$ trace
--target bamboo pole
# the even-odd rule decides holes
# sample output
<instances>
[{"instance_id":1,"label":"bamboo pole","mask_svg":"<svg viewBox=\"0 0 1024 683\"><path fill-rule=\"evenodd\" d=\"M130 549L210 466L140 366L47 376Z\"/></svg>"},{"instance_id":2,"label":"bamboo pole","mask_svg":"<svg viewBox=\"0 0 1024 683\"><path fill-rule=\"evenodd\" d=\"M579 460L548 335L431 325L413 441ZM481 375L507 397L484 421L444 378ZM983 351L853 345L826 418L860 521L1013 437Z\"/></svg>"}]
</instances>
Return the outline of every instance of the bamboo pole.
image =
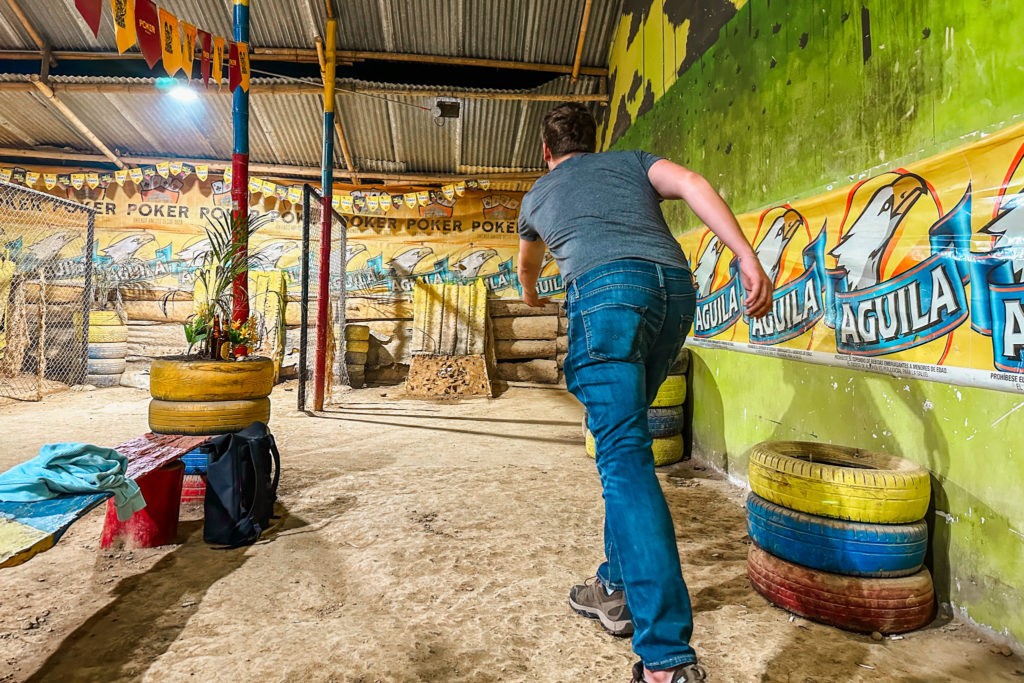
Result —
<instances>
[{"instance_id":1,"label":"bamboo pole","mask_svg":"<svg viewBox=\"0 0 1024 683\"><path fill-rule=\"evenodd\" d=\"M32 75L30 83L46 97L48 102L62 114L66 120L70 123L84 136L108 159L119 168L125 168L124 164L66 105L57 98L54 92L47 83L43 82L39 77Z\"/></svg>"},{"instance_id":2,"label":"bamboo pole","mask_svg":"<svg viewBox=\"0 0 1024 683\"><path fill-rule=\"evenodd\" d=\"M20 6L17 0L7 0L8 5L30 37L39 48L40 52L32 55L31 59L36 59L44 57L47 47L47 42L38 32Z\"/></svg>"},{"instance_id":3,"label":"bamboo pole","mask_svg":"<svg viewBox=\"0 0 1024 683\"><path fill-rule=\"evenodd\" d=\"M592 4L592 0L586 0L584 7L575 54L572 71L572 78L573 82L577 81L580 74L582 54L585 41L585 37L587 32Z\"/></svg>"}]
</instances>

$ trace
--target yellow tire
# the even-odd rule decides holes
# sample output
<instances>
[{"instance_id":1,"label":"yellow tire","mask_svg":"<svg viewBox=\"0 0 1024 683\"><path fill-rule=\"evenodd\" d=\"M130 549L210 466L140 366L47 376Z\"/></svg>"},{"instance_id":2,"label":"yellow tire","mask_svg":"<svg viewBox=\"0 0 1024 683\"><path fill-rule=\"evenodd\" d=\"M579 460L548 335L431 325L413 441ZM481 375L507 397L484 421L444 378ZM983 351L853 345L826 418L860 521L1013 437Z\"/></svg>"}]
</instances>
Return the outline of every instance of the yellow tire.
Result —
<instances>
[{"instance_id":1,"label":"yellow tire","mask_svg":"<svg viewBox=\"0 0 1024 683\"><path fill-rule=\"evenodd\" d=\"M265 398L271 394L274 382L274 363L270 358L259 357L240 361L193 360L181 359L154 359L150 371L150 393L153 398L164 401L229 401Z\"/></svg>"},{"instance_id":2,"label":"yellow tire","mask_svg":"<svg viewBox=\"0 0 1024 683\"><path fill-rule=\"evenodd\" d=\"M652 439L652 447L655 466L663 466L678 462L683 457L684 446L682 434L669 437ZM594 458L596 453L595 439L588 428L585 432L585 447L587 455Z\"/></svg>"},{"instance_id":3,"label":"yellow tire","mask_svg":"<svg viewBox=\"0 0 1024 683\"><path fill-rule=\"evenodd\" d=\"M349 342L356 341L367 341L369 338L370 331L368 326L364 325L346 325L345 337Z\"/></svg>"},{"instance_id":4,"label":"yellow tire","mask_svg":"<svg viewBox=\"0 0 1024 683\"><path fill-rule=\"evenodd\" d=\"M100 310L102 311L90 311L89 318L89 322L90 326L121 326L124 324L118 315L116 311Z\"/></svg>"},{"instance_id":5,"label":"yellow tire","mask_svg":"<svg viewBox=\"0 0 1024 683\"><path fill-rule=\"evenodd\" d=\"M369 344L368 340L348 340L346 343L346 353L366 353L369 349Z\"/></svg>"},{"instance_id":6,"label":"yellow tire","mask_svg":"<svg viewBox=\"0 0 1024 683\"><path fill-rule=\"evenodd\" d=\"M854 448L809 442L777 441L757 444L750 454L748 478L752 490L761 497L790 509L821 516L857 522L899 524L918 521L926 515L930 496L930 478L927 470L909 461L888 453L864 451Z\"/></svg>"},{"instance_id":7,"label":"yellow tire","mask_svg":"<svg viewBox=\"0 0 1024 683\"><path fill-rule=\"evenodd\" d=\"M149 405L149 427L153 433L192 435L211 435L239 431L255 421L269 422L271 407L270 399L266 398L259 399L215 401L168 401L153 399Z\"/></svg>"},{"instance_id":8,"label":"yellow tire","mask_svg":"<svg viewBox=\"0 0 1024 683\"><path fill-rule=\"evenodd\" d=\"M100 343L127 342L128 338L128 330L127 326L121 324L117 325L105 325L95 326L90 324L88 331L88 339L89 343Z\"/></svg>"},{"instance_id":9,"label":"yellow tire","mask_svg":"<svg viewBox=\"0 0 1024 683\"><path fill-rule=\"evenodd\" d=\"M650 407L664 407L681 405L685 403L687 392L686 377L683 375L669 375L661 385L654 401L652 402Z\"/></svg>"}]
</instances>

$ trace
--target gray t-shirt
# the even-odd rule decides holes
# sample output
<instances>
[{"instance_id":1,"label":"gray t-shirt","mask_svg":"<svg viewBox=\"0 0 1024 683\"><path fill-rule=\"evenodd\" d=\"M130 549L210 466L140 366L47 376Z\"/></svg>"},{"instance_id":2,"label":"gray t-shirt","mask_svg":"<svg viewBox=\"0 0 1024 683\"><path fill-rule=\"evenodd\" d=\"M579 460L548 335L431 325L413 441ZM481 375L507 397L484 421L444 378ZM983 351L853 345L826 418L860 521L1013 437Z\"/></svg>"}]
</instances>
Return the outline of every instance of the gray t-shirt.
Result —
<instances>
[{"instance_id":1,"label":"gray t-shirt","mask_svg":"<svg viewBox=\"0 0 1024 683\"><path fill-rule=\"evenodd\" d=\"M523 198L519 218L519 234L521 239L529 241L543 240L556 261L565 283L593 268L615 260L631 258L640 259L675 267L689 268L679 244L672 236L660 208L661 198L648 179L648 169L661 158L643 151L610 151L575 155L561 162L555 169L538 179Z\"/></svg>"}]
</instances>

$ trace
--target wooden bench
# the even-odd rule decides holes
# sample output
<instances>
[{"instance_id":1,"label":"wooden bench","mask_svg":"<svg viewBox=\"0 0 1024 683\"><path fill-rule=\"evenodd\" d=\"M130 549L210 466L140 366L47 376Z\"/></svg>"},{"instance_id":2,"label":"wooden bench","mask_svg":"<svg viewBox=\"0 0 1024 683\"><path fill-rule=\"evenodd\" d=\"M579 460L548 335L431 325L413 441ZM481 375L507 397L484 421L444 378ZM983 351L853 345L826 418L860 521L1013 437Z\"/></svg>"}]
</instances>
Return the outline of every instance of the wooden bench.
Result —
<instances>
[{"instance_id":1,"label":"wooden bench","mask_svg":"<svg viewBox=\"0 0 1024 683\"><path fill-rule=\"evenodd\" d=\"M111 492L94 494L70 495L36 502L0 502L0 568L15 566L24 563L35 555L53 547L72 524L111 496ZM206 442L210 437L202 436L160 435L149 433L113 447L129 460L127 476L137 480L177 459Z\"/></svg>"}]
</instances>

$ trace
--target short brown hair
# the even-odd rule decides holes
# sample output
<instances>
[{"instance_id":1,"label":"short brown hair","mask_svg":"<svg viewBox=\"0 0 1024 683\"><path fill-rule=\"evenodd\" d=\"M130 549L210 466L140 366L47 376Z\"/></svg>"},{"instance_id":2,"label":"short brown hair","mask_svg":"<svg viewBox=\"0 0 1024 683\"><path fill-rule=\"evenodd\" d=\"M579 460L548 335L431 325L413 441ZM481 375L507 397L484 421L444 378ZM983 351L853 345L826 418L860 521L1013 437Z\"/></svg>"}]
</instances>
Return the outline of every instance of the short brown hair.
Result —
<instances>
[{"instance_id":1,"label":"short brown hair","mask_svg":"<svg viewBox=\"0 0 1024 683\"><path fill-rule=\"evenodd\" d=\"M586 106L580 103L564 103L555 107L545 115L543 122L543 140L553 155L558 157L577 152L594 152L596 148L596 121Z\"/></svg>"}]
</instances>

